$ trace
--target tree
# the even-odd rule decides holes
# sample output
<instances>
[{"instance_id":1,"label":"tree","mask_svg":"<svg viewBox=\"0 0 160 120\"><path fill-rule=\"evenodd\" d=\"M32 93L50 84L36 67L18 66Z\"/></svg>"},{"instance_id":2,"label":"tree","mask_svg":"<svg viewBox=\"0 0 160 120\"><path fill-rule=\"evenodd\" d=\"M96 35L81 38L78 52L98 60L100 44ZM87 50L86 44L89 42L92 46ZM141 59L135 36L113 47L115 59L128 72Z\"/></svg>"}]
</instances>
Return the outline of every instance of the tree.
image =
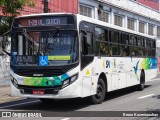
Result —
<instances>
[{"instance_id":1,"label":"tree","mask_svg":"<svg viewBox=\"0 0 160 120\"><path fill-rule=\"evenodd\" d=\"M4 15L6 17L1 20L0 21L0 26L1 30L0 31L0 35L1 35L5 32L10 29L12 22L13 18L20 14L20 13L23 9L24 6L27 6L34 7L34 0L0 0L0 7L2 8L2 12Z\"/></svg>"}]
</instances>

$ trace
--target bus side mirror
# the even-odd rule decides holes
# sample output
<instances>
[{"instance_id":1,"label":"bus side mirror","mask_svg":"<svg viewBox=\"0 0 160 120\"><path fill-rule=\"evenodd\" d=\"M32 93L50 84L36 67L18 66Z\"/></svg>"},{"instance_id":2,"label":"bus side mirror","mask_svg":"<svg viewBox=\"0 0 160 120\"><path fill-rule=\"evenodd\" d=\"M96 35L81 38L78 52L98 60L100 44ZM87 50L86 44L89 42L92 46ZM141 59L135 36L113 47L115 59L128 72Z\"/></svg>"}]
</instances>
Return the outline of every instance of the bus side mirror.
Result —
<instances>
[{"instance_id":1,"label":"bus side mirror","mask_svg":"<svg viewBox=\"0 0 160 120\"><path fill-rule=\"evenodd\" d=\"M10 56L11 55L10 50L11 52L11 34L9 30L8 32L4 33L2 37L3 37L2 42L2 48L3 52Z\"/></svg>"}]
</instances>

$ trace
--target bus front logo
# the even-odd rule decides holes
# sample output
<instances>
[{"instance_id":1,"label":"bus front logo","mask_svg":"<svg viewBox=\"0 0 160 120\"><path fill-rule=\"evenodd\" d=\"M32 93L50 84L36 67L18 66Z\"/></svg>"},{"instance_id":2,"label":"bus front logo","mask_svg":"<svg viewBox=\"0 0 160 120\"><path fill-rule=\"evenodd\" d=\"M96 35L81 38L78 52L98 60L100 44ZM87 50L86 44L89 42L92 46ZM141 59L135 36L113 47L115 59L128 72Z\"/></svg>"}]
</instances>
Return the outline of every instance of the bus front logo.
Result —
<instances>
[{"instance_id":1,"label":"bus front logo","mask_svg":"<svg viewBox=\"0 0 160 120\"><path fill-rule=\"evenodd\" d=\"M108 59L106 62L106 68L110 68L110 61Z\"/></svg>"}]
</instances>

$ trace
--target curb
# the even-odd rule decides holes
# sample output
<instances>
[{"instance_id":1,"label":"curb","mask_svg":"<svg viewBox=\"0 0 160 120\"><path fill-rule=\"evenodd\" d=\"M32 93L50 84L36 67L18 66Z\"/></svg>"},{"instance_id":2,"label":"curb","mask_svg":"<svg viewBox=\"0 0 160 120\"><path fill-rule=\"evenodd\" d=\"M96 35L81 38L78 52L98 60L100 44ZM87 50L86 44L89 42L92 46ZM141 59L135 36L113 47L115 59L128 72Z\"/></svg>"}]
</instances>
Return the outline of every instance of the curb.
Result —
<instances>
[{"instance_id":1,"label":"curb","mask_svg":"<svg viewBox=\"0 0 160 120\"><path fill-rule=\"evenodd\" d=\"M24 98L18 97L13 97L9 96L11 97L5 97L0 99L0 104L11 102L15 102L14 101L25 99Z\"/></svg>"}]
</instances>

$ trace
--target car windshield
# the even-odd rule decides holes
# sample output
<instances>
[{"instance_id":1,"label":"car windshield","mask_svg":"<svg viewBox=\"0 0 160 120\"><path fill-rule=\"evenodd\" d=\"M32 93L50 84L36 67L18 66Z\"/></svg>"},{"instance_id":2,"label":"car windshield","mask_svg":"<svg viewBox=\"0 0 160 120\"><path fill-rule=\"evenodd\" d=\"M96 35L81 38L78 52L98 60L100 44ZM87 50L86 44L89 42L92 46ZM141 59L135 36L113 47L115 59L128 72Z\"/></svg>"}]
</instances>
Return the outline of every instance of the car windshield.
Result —
<instances>
[{"instance_id":1,"label":"car windshield","mask_svg":"<svg viewBox=\"0 0 160 120\"><path fill-rule=\"evenodd\" d=\"M66 65L74 63L78 60L78 49L77 32L73 30L61 30L57 29L54 31L26 31L22 33L18 32L14 32L12 38L13 36L12 49L12 64L17 65L30 65L49 66L57 66Z\"/></svg>"}]
</instances>

